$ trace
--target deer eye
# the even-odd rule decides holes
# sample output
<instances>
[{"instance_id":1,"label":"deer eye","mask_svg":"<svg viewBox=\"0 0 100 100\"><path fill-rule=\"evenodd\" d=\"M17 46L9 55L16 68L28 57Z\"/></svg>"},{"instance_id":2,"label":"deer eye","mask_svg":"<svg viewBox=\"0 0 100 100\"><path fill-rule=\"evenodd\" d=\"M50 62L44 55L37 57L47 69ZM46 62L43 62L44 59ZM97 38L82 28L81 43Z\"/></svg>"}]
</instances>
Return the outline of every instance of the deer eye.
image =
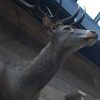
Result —
<instances>
[{"instance_id":1,"label":"deer eye","mask_svg":"<svg viewBox=\"0 0 100 100\"><path fill-rule=\"evenodd\" d=\"M71 27L66 27L62 30L71 30Z\"/></svg>"}]
</instances>

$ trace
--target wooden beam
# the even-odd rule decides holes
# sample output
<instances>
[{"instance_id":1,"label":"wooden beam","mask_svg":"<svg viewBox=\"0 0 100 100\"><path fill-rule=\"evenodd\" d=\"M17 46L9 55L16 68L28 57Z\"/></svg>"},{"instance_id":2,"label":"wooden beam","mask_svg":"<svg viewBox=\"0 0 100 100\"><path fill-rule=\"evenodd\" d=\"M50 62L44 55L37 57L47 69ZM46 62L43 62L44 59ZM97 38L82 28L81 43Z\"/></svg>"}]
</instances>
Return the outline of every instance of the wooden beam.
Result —
<instances>
[{"instance_id":1,"label":"wooden beam","mask_svg":"<svg viewBox=\"0 0 100 100\"><path fill-rule=\"evenodd\" d=\"M19 7L14 3L10 0L4 0L6 1L1 0L0 3L0 14L1 20L3 23L3 25L6 25L2 27L6 28L4 27L8 28L5 26L8 26L9 22L11 24L13 24L9 26L8 29L8 30L6 29L3 29L8 31L9 30L11 29L15 30L16 31L12 33L15 34L17 29L18 30L20 30L16 33L19 34L19 32L22 33L19 31L23 31L27 33L31 36L34 37L39 40L43 43L44 43L44 44L48 42L49 37L44 33L46 33L44 29L40 23L40 22L36 20L25 11ZM16 27L13 29L12 26ZM3 22L4 20L7 22ZM3 18L5 19L2 19Z\"/></svg>"}]
</instances>

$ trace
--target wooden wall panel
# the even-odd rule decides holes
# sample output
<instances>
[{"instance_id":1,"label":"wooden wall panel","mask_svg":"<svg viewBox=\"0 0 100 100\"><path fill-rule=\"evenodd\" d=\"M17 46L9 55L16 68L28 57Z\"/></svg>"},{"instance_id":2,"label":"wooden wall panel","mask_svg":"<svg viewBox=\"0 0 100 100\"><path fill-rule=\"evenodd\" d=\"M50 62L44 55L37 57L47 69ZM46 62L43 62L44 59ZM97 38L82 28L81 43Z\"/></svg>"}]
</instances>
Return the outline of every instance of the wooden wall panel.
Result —
<instances>
[{"instance_id":1,"label":"wooden wall panel","mask_svg":"<svg viewBox=\"0 0 100 100\"><path fill-rule=\"evenodd\" d=\"M49 100L47 99L40 97L39 100Z\"/></svg>"},{"instance_id":2,"label":"wooden wall panel","mask_svg":"<svg viewBox=\"0 0 100 100\"><path fill-rule=\"evenodd\" d=\"M45 31L44 29L41 25L39 21L36 20L25 11L19 7L14 3L13 4L12 0L0 0L0 17L2 17L8 21L8 25L10 23L14 25L15 25L15 26L20 28L20 32L22 30L32 36L33 36L39 40L43 43L46 43L48 40L48 38L46 34L45 35Z\"/></svg>"},{"instance_id":3,"label":"wooden wall panel","mask_svg":"<svg viewBox=\"0 0 100 100\"><path fill-rule=\"evenodd\" d=\"M49 100L65 100L65 97L66 93L64 93L57 89L49 85L47 85L42 91L40 96Z\"/></svg>"}]
</instances>

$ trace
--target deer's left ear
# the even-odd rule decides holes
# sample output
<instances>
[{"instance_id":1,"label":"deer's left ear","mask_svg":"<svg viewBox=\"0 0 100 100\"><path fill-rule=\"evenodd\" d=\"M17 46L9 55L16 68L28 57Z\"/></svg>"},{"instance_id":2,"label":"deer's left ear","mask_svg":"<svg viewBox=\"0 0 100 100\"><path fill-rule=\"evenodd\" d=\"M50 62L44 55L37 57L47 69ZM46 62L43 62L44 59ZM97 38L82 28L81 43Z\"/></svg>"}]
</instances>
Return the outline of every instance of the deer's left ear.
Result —
<instances>
[{"instance_id":1,"label":"deer's left ear","mask_svg":"<svg viewBox=\"0 0 100 100\"><path fill-rule=\"evenodd\" d=\"M50 37L51 36L55 33L53 31L54 29L55 24L52 19L52 18L48 16L44 16L43 20L43 24L47 31L47 33Z\"/></svg>"},{"instance_id":2,"label":"deer's left ear","mask_svg":"<svg viewBox=\"0 0 100 100\"><path fill-rule=\"evenodd\" d=\"M47 16L44 16L43 20L43 24L46 28L50 28L50 27L52 24L52 19Z\"/></svg>"}]
</instances>

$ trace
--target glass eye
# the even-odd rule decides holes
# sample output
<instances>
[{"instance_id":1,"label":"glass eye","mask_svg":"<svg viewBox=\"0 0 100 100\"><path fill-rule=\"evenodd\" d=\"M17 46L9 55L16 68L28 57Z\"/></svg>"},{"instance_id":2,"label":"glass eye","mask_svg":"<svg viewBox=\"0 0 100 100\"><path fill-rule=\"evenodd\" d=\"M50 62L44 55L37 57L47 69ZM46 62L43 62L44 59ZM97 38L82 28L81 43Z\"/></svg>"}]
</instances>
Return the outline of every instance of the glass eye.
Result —
<instances>
[{"instance_id":1,"label":"glass eye","mask_svg":"<svg viewBox=\"0 0 100 100\"><path fill-rule=\"evenodd\" d=\"M65 27L64 30L71 30L71 27Z\"/></svg>"}]
</instances>

